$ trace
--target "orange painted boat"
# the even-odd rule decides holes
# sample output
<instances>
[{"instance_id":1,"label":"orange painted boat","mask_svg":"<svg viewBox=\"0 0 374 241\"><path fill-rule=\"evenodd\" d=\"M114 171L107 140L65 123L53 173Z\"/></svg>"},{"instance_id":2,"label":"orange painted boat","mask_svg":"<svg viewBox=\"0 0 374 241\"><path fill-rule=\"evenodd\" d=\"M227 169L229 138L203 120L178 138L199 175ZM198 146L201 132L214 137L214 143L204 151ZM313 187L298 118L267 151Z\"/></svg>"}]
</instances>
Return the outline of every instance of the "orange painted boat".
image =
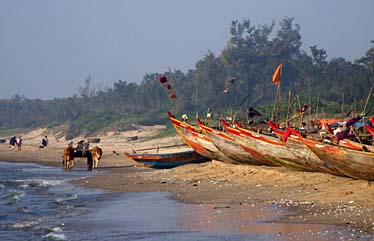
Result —
<instances>
[{"instance_id":1,"label":"orange painted boat","mask_svg":"<svg viewBox=\"0 0 374 241\"><path fill-rule=\"evenodd\" d=\"M302 142L298 140L291 139L286 142L282 142L282 140L276 136L261 134L245 128L240 127L239 123L235 123L236 128L240 133L239 135L244 138L236 138L241 144L246 146L249 149L256 152L269 161L292 170L301 171L310 171L321 172L341 176L342 174L332 167L327 166L325 162L321 161L321 159ZM229 133L233 133L232 129L228 128Z\"/></svg>"},{"instance_id":2,"label":"orange painted boat","mask_svg":"<svg viewBox=\"0 0 374 241\"><path fill-rule=\"evenodd\" d=\"M374 153L354 150L337 146L331 145L315 142L308 140L303 141L319 158L330 166L337 169L337 170L345 175L356 179L360 179L372 181L374 180Z\"/></svg>"},{"instance_id":3,"label":"orange painted boat","mask_svg":"<svg viewBox=\"0 0 374 241\"><path fill-rule=\"evenodd\" d=\"M208 137L204 134L200 128L179 120L175 118L176 117L169 112L168 113L169 118L177 132L181 137L185 143L197 152L203 156L213 160L216 160L228 163L237 163L230 158L226 156L219 150L215 147Z\"/></svg>"},{"instance_id":4,"label":"orange painted boat","mask_svg":"<svg viewBox=\"0 0 374 241\"><path fill-rule=\"evenodd\" d=\"M273 163L265 162L258 158L254 155L249 152L246 152L244 148L237 142L236 142L234 138L227 133L212 128L207 126L201 121L197 117L197 125L201 128L216 147L220 150L227 156L232 159L238 164L251 165L273 165Z\"/></svg>"}]
</instances>

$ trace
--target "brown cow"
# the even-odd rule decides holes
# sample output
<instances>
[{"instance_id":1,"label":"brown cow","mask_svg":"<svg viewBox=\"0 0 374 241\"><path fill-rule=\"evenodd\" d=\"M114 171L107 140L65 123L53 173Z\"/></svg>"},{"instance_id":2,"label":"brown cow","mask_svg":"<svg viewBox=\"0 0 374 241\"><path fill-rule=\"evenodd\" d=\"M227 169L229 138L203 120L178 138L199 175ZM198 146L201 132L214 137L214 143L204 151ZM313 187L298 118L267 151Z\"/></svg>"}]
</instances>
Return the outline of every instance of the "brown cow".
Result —
<instances>
[{"instance_id":1,"label":"brown cow","mask_svg":"<svg viewBox=\"0 0 374 241\"><path fill-rule=\"evenodd\" d=\"M103 153L101 148L97 147L99 146L95 146L90 150L93 162L93 169L97 169L98 167L98 163L101 158Z\"/></svg>"},{"instance_id":2,"label":"brown cow","mask_svg":"<svg viewBox=\"0 0 374 241\"><path fill-rule=\"evenodd\" d=\"M74 148L70 146L66 147L68 148L64 148L63 153L63 166L65 170L69 170L74 167Z\"/></svg>"}]
</instances>

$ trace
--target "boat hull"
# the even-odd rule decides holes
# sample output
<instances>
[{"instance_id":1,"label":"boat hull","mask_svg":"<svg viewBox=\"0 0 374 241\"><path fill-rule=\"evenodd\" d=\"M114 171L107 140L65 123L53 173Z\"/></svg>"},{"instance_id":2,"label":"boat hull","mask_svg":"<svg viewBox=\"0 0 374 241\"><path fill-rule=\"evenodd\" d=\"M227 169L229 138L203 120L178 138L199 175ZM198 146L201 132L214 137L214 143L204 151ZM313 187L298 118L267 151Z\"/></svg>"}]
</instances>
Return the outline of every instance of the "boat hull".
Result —
<instances>
[{"instance_id":1,"label":"boat hull","mask_svg":"<svg viewBox=\"0 0 374 241\"><path fill-rule=\"evenodd\" d=\"M168 112L169 118L177 132L181 137L185 143L197 152L203 156L210 159L224 162L229 163L235 163L237 162L224 155L221 151L216 148L208 137L204 134L203 134L201 129L189 124L176 119L171 113Z\"/></svg>"},{"instance_id":2,"label":"boat hull","mask_svg":"<svg viewBox=\"0 0 374 241\"><path fill-rule=\"evenodd\" d=\"M313 152L300 140L295 140L291 138L286 142L282 142L277 136L269 136L239 127L240 135L244 139L236 138L239 142L253 151L260 153L263 157L276 164L287 168L291 170L302 171L310 171L321 172L336 175L343 176L344 174L326 162L322 160Z\"/></svg>"},{"instance_id":3,"label":"boat hull","mask_svg":"<svg viewBox=\"0 0 374 241\"><path fill-rule=\"evenodd\" d=\"M173 153L155 154L130 154L126 153L126 156L134 161L138 164L142 164L144 166L154 168L171 168L183 165L197 163L201 163L210 161L211 160L203 156L192 150L191 151L177 152Z\"/></svg>"},{"instance_id":4,"label":"boat hull","mask_svg":"<svg viewBox=\"0 0 374 241\"><path fill-rule=\"evenodd\" d=\"M357 151L330 145L316 143L308 146L319 158L325 162L330 166L336 168L338 171L347 176L356 179L360 179L372 181L374 180L374 153L370 152Z\"/></svg>"},{"instance_id":5,"label":"boat hull","mask_svg":"<svg viewBox=\"0 0 374 241\"><path fill-rule=\"evenodd\" d=\"M268 162L264 162L259 159L254 155L248 152L247 153L243 147L232 137L227 133L208 127L198 120L199 126L203 129L205 133L215 146L228 157L235 161L237 164L250 165L268 165Z\"/></svg>"}]
</instances>

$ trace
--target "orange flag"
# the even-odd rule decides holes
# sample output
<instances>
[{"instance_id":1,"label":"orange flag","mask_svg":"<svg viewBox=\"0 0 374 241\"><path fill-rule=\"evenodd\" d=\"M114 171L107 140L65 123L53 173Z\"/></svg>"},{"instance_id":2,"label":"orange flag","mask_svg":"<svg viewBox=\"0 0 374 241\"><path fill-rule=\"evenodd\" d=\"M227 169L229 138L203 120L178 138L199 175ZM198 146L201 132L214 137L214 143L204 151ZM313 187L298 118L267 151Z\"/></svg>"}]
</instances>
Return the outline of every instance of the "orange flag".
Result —
<instances>
[{"instance_id":1,"label":"orange flag","mask_svg":"<svg viewBox=\"0 0 374 241\"><path fill-rule=\"evenodd\" d=\"M275 85L278 85L280 81L281 74L282 68L282 64L279 64L274 73L273 72L272 80Z\"/></svg>"}]
</instances>

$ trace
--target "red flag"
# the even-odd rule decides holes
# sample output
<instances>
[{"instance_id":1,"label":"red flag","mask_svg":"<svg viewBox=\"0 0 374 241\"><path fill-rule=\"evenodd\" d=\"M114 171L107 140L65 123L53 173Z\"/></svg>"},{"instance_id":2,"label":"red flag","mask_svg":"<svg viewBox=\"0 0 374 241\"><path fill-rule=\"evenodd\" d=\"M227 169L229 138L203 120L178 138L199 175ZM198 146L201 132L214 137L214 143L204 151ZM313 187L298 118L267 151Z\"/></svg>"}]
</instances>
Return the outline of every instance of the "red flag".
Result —
<instances>
[{"instance_id":1,"label":"red flag","mask_svg":"<svg viewBox=\"0 0 374 241\"><path fill-rule=\"evenodd\" d=\"M373 116L369 118L369 120L372 126L374 126L374 117Z\"/></svg>"},{"instance_id":2,"label":"red flag","mask_svg":"<svg viewBox=\"0 0 374 241\"><path fill-rule=\"evenodd\" d=\"M172 88L170 84L168 84L166 88L169 90L173 89Z\"/></svg>"},{"instance_id":3,"label":"red flag","mask_svg":"<svg viewBox=\"0 0 374 241\"><path fill-rule=\"evenodd\" d=\"M275 85L278 85L280 81L281 74L282 68L282 64L279 64L274 73L273 72L272 81Z\"/></svg>"},{"instance_id":4,"label":"red flag","mask_svg":"<svg viewBox=\"0 0 374 241\"><path fill-rule=\"evenodd\" d=\"M171 99L175 99L176 97L175 93L173 92L172 91L169 95L169 96Z\"/></svg>"},{"instance_id":5,"label":"red flag","mask_svg":"<svg viewBox=\"0 0 374 241\"><path fill-rule=\"evenodd\" d=\"M364 126L371 135L374 136L374 128L368 125L366 125Z\"/></svg>"},{"instance_id":6,"label":"red flag","mask_svg":"<svg viewBox=\"0 0 374 241\"><path fill-rule=\"evenodd\" d=\"M167 82L167 78L165 76L161 76L159 79L160 83L163 84Z\"/></svg>"}]
</instances>

